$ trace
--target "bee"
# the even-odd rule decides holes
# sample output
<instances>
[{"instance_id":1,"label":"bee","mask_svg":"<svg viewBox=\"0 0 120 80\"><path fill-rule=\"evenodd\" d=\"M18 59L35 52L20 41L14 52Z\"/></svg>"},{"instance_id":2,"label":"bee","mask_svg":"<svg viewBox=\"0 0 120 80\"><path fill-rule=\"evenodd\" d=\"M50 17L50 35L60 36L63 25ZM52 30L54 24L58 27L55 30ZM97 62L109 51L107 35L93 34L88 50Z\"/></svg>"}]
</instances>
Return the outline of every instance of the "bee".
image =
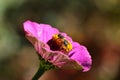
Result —
<instances>
[{"instance_id":1,"label":"bee","mask_svg":"<svg viewBox=\"0 0 120 80\"><path fill-rule=\"evenodd\" d=\"M59 49L62 50L62 51L68 53L71 49L72 51L72 44L61 34L55 34L55 36L54 34L52 38L54 42L58 47L59 45Z\"/></svg>"}]
</instances>

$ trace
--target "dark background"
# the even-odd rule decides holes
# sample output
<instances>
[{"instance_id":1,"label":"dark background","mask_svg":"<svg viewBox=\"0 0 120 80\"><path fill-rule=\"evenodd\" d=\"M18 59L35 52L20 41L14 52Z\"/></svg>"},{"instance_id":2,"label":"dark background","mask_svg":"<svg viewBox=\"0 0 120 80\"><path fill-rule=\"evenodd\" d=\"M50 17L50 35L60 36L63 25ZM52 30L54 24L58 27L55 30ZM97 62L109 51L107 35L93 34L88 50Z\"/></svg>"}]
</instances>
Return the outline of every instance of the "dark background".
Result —
<instances>
[{"instance_id":1,"label":"dark background","mask_svg":"<svg viewBox=\"0 0 120 80\"><path fill-rule=\"evenodd\" d=\"M46 23L51 25L57 28L61 31L66 33L73 38L73 40L78 42L83 45L85 45L88 49L91 55L93 60L93 64L91 70L88 72L84 73L78 72L75 77L74 75L74 80L120 80L120 1L118 0L0 0L0 80L27 80L31 79L31 78L37 70L39 62L38 58L33 47L25 37L23 30L23 22L27 20L30 20L35 21L41 23Z\"/></svg>"}]
</instances>

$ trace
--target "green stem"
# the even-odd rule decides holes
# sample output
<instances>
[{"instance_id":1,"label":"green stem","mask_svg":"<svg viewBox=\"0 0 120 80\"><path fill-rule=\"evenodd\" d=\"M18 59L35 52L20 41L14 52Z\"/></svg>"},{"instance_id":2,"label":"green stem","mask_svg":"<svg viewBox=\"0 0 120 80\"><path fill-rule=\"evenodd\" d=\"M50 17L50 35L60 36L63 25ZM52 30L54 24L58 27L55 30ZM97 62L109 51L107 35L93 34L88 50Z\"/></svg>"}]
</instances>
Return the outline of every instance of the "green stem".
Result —
<instances>
[{"instance_id":1,"label":"green stem","mask_svg":"<svg viewBox=\"0 0 120 80\"><path fill-rule=\"evenodd\" d=\"M55 69L55 66L47 61L46 61L42 58L40 56L39 60L40 58L40 63L39 68L37 72L32 79L33 80L38 80L41 75L42 77L42 74L46 71L51 69Z\"/></svg>"},{"instance_id":2,"label":"green stem","mask_svg":"<svg viewBox=\"0 0 120 80\"><path fill-rule=\"evenodd\" d=\"M38 80L41 75L42 77L42 74L46 71L40 67L39 68L38 70L32 79L33 80Z\"/></svg>"}]
</instances>

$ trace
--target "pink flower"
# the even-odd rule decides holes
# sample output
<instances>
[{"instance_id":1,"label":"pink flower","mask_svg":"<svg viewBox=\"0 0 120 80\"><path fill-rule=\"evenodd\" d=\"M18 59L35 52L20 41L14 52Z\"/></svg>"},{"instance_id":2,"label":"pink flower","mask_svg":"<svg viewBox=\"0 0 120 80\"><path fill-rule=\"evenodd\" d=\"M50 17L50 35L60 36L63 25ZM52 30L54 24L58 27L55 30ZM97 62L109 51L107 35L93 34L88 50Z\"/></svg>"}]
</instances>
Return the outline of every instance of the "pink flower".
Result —
<instances>
[{"instance_id":1,"label":"pink flower","mask_svg":"<svg viewBox=\"0 0 120 80\"><path fill-rule=\"evenodd\" d=\"M25 21L23 25L24 25L24 30L27 38L33 45L40 56L47 61L60 68L69 69L75 69L79 70L88 71L91 67L92 62L91 57L87 49L83 46L76 42L75 42L66 34L58 31L58 29L54 28L47 24L39 24L35 22L29 21L30 20L26 21Z\"/></svg>"}]
</instances>

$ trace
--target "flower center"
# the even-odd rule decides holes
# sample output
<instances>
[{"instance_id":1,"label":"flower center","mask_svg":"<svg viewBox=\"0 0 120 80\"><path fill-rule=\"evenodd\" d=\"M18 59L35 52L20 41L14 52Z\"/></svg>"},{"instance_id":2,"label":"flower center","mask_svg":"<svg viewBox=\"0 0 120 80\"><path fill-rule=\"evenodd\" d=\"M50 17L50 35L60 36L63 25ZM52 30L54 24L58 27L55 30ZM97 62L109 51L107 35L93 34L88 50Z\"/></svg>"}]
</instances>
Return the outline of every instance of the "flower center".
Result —
<instances>
[{"instance_id":1,"label":"flower center","mask_svg":"<svg viewBox=\"0 0 120 80\"><path fill-rule=\"evenodd\" d=\"M51 40L48 41L48 45L49 45L51 50L57 50L61 51L65 53L67 53L72 50L72 45L69 40L68 40L61 34L54 34Z\"/></svg>"}]
</instances>

